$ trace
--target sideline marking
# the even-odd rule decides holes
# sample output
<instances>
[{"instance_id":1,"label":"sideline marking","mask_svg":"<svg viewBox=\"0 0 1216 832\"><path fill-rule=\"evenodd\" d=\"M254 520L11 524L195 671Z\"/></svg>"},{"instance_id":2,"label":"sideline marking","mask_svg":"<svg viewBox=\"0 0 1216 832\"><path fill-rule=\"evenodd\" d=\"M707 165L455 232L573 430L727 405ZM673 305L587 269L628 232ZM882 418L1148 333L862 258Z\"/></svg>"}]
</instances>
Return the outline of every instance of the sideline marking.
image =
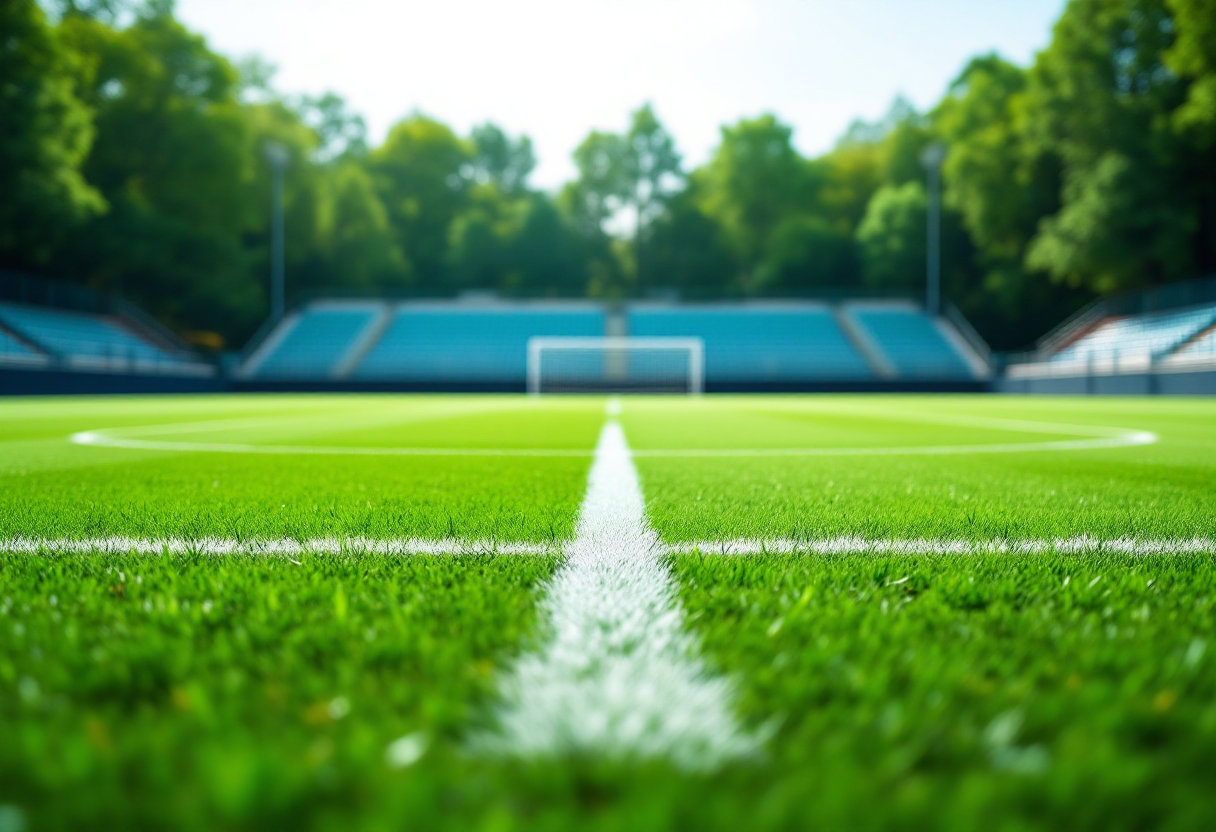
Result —
<instances>
[{"instance_id":1,"label":"sideline marking","mask_svg":"<svg viewBox=\"0 0 1216 832\"><path fill-rule=\"evenodd\" d=\"M240 555L359 554L410 555L506 555L539 556L557 554L561 547L551 544L509 543L491 540L327 538L299 540L289 538L259 539L108 536L78 539L23 537L0 539L0 553L25 554L163 554ZM1101 538L1081 535L1066 538L965 540L943 538L873 539L847 536L817 540L773 539L742 539L654 544L655 556L698 554L717 556L745 555L926 554L958 555L1059 553L1068 554L1106 553L1136 555L1169 554L1216 554L1216 539L1201 537L1182 539Z\"/></svg>"},{"instance_id":2,"label":"sideline marking","mask_svg":"<svg viewBox=\"0 0 1216 832\"><path fill-rule=\"evenodd\" d=\"M712 674L698 656L698 641L684 628L684 614L658 537L645 521L643 495L621 426L610 419L602 429L573 541L566 548L567 558L547 584L538 606L545 644L519 658L500 680L496 730L477 735L471 741L472 749L492 755L532 757L591 754L616 759L665 758L688 771L709 771L730 760L758 755L763 738L740 731L733 716L734 686L729 679Z\"/></svg>"},{"instance_id":3,"label":"sideline marking","mask_svg":"<svg viewBox=\"0 0 1216 832\"><path fill-rule=\"evenodd\" d=\"M541 555L556 554L559 548L549 544L505 543L492 540L416 539L319 538L300 541L289 538L267 539L241 539L210 537L193 539L175 537L153 538L110 536L111 537L77 539L20 537L0 540L0 552L13 553L89 554L94 553L131 554L164 554L238 555L365 554L403 555Z\"/></svg>"},{"instance_id":4,"label":"sideline marking","mask_svg":"<svg viewBox=\"0 0 1216 832\"><path fill-rule=\"evenodd\" d=\"M744 539L670 544L666 548L667 554L742 555L768 555L905 554L930 555L1036 554L1046 553L1077 554L1102 553L1136 555L1171 554L1179 555L1216 553L1216 539L1200 537L1185 539L1141 539L1128 537L1108 539L1080 535L1066 538L1042 539L998 539L971 541L963 539L915 539L844 537L816 540L770 539Z\"/></svg>"}]
</instances>

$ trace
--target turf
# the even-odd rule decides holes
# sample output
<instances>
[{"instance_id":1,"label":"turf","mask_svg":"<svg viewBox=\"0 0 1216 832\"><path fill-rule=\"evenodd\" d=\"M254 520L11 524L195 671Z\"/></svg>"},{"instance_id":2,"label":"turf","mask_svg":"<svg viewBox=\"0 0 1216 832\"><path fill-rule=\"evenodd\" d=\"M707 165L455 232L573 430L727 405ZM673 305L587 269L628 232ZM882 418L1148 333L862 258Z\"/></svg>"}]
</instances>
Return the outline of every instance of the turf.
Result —
<instances>
[{"instance_id":1,"label":"turf","mask_svg":"<svg viewBox=\"0 0 1216 832\"><path fill-rule=\"evenodd\" d=\"M700 541L781 537L811 540L853 535L867 538L1048 539L1078 535L1175 539L1216 534L1216 514L1211 509L1216 470L1216 447L1210 427L1216 423L1216 405L1210 401L878 396L872 397L710 398L685 409L677 421L663 404L641 402L625 408L624 423L634 450L702 448L866 448L1010 444L1077 439L1068 435L976 427L967 420L1013 420L1156 432L1160 442L1136 447L937 455L878 455L702 458L641 456L637 461L653 523L668 541Z\"/></svg>"},{"instance_id":2,"label":"turf","mask_svg":"<svg viewBox=\"0 0 1216 832\"><path fill-rule=\"evenodd\" d=\"M565 402L543 408L523 399L464 399L425 397L277 397L171 398L4 403L5 436L0 462L0 537L87 537L108 535L309 539L323 536L412 537L542 542L569 538L602 418L603 402ZM587 452L587 457L527 458L493 457L276 455L156 451L74 445L65 440L70 434L97 428L156 440L321 446L494 448L541 447Z\"/></svg>"},{"instance_id":3,"label":"turf","mask_svg":"<svg viewBox=\"0 0 1216 832\"><path fill-rule=\"evenodd\" d=\"M741 711L754 723L777 719L780 731L771 744L765 820L752 828L1053 829L1201 829L1210 824L1216 755L1216 656L1212 655L1216 604L1216 558L1025 555L973 557L679 557L675 564L684 586L684 601L711 657L742 685Z\"/></svg>"},{"instance_id":4,"label":"turf","mask_svg":"<svg viewBox=\"0 0 1216 832\"><path fill-rule=\"evenodd\" d=\"M469 754L468 738L487 724L497 674L534 641L534 603L555 556L218 556L0 554L0 829L178 828L427 829L1209 829L1216 762L1216 553L1142 557L1052 554L957 557L682 555L672 558L688 619L709 664L737 682L740 718L752 729L772 731L764 759L693 778L660 763L622 765L591 759L492 762ZM112 535L246 538L414 537L558 544L570 538L604 410L604 400L405 396L239 396L0 401L0 536L83 538ZM1215 536L1216 408L1210 401L898 396L625 399L622 416L655 527L667 541L923 537L970 541L1136 536L1169 542ZM82 446L66 440L80 430L153 440L324 448L539 449L569 456L400 456L231 453ZM1157 444L1102 449L878 456L866 449L1075 441L1075 426L1156 432ZM692 450L853 449L848 456L679 456Z\"/></svg>"},{"instance_id":5,"label":"turf","mask_svg":"<svg viewBox=\"0 0 1216 832\"><path fill-rule=\"evenodd\" d=\"M531 620L534 585L553 571L553 557L464 556L265 558L94 555L7 557L0 579L0 801L23 805L36 829L174 829L344 827L348 818L400 788L401 774L385 760L389 746L403 736L448 775L464 734L493 690L493 670L517 648ZM432 799L443 783L428 761L411 785L414 800Z\"/></svg>"}]
</instances>

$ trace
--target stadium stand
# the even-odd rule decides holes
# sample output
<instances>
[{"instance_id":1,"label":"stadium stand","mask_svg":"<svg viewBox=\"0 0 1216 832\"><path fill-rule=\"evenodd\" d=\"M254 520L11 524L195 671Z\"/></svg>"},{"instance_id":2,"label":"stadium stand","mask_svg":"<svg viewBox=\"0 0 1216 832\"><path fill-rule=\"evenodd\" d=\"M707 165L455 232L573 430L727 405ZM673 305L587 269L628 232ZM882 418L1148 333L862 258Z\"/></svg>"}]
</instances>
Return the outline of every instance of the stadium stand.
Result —
<instances>
[{"instance_id":1,"label":"stadium stand","mask_svg":"<svg viewBox=\"0 0 1216 832\"><path fill-rule=\"evenodd\" d=\"M1168 356L1196 335L1216 323L1216 304L1187 310L1134 316L1108 318L1067 346L1050 356L1049 360L1055 364L1095 361L1104 364L1145 366Z\"/></svg>"},{"instance_id":2,"label":"stadium stand","mask_svg":"<svg viewBox=\"0 0 1216 832\"><path fill-rule=\"evenodd\" d=\"M1216 392L1216 278L1204 278L1099 300L1085 308L1040 340L1035 351L1006 357L1007 367L999 388L1013 392L1058 393L1210 394Z\"/></svg>"},{"instance_id":3,"label":"stadium stand","mask_svg":"<svg viewBox=\"0 0 1216 832\"><path fill-rule=\"evenodd\" d=\"M607 314L601 306L588 303L505 303L420 302L400 304L377 342L369 349L365 357L350 370L351 379L457 383L477 382L521 385L525 382L528 338L535 336L604 336Z\"/></svg>"},{"instance_id":4,"label":"stadium stand","mask_svg":"<svg viewBox=\"0 0 1216 832\"><path fill-rule=\"evenodd\" d=\"M263 349L249 362L244 374L247 378L288 379L329 378L339 374L349 362L351 352L358 348L362 338L387 312L386 304L322 302L312 305L289 317L264 344Z\"/></svg>"},{"instance_id":5,"label":"stadium stand","mask_svg":"<svg viewBox=\"0 0 1216 832\"><path fill-rule=\"evenodd\" d=\"M984 370L946 322L934 319L912 304L885 302L881 303L857 303L845 305L843 312L899 378L971 379L981 376Z\"/></svg>"},{"instance_id":6,"label":"stadium stand","mask_svg":"<svg viewBox=\"0 0 1216 832\"><path fill-rule=\"evenodd\" d=\"M876 374L863 355L840 327L830 307L824 303L786 303L699 305L631 305L625 314L629 336L648 337L677 336L702 338L705 345L705 378L707 384L741 382L787 383L831 379L872 379Z\"/></svg>"},{"instance_id":7,"label":"stadium stand","mask_svg":"<svg viewBox=\"0 0 1216 832\"><path fill-rule=\"evenodd\" d=\"M39 351L10 332L0 328L0 362L13 364L30 365L43 365L49 362L49 357L44 353Z\"/></svg>"},{"instance_id":8,"label":"stadium stand","mask_svg":"<svg viewBox=\"0 0 1216 832\"><path fill-rule=\"evenodd\" d=\"M167 368L180 369L186 362L138 335L116 318L88 313L5 302L0 302L0 324L27 343L18 346L35 345L64 366L104 370L135 369L150 371Z\"/></svg>"},{"instance_id":9,"label":"stadium stand","mask_svg":"<svg viewBox=\"0 0 1216 832\"><path fill-rule=\"evenodd\" d=\"M476 300L402 302L316 301L289 315L253 346L235 375L244 382L341 382L357 387L394 384L432 389L522 389L527 378L528 340L535 337L566 338L697 338L704 344L704 381L708 389L816 389L824 383L943 382L975 381L986 377L986 367L950 323L931 319L912 304L840 306L814 301L764 301L721 303L634 302L613 308L594 302ZM571 390L609 371L601 356L564 356L560 372L569 376ZM659 360L653 354L631 354L628 362ZM687 361L674 352L662 360Z\"/></svg>"},{"instance_id":10,"label":"stadium stand","mask_svg":"<svg viewBox=\"0 0 1216 832\"><path fill-rule=\"evenodd\" d=\"M1216 323L1214 323L1186 342L1172 355L1167 360L1174 363L1216 362Z\"/></svg>"}]
</instances>

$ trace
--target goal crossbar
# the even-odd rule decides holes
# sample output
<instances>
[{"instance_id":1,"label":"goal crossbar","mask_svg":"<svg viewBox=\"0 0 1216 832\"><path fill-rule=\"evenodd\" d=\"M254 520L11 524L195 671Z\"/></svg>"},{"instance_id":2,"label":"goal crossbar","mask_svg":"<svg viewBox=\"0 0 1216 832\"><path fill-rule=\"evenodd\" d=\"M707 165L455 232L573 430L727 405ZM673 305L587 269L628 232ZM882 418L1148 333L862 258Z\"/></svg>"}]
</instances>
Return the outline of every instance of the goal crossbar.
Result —
<instances>
[{"instance_id":1,"label":"goal crossbar","mask_svg":"<svg viewBox=\"0 0 1216 832\"><path fill-rule=\"evenodd\" d=\"M687 356L686 368L688 393L699 394L704 391L704 339L694 337L564 336L534 336L527 341L527 389L530 394L543 393L543 362L546 351L592 352L601 351L606 355L625 355L647 351L670 352L684 352Z\"/></svg>"}]
</instances>

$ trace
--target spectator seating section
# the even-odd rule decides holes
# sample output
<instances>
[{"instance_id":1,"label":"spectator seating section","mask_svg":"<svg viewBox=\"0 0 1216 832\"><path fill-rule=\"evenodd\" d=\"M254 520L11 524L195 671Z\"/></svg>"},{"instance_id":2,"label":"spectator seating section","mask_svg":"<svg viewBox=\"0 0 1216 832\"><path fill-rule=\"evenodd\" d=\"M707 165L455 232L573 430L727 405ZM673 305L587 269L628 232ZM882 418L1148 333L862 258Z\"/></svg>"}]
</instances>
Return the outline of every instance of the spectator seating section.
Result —
<instances>
[{"instance_id":1,"label":"spectator seating section","mask_svg":"<svg viewBox=\"0 0 1216 832\"><path fill-rule=\"evenodd\" d=\"M1187 360L1204 359L1216 359L1216 321L1214 323L1192 339L1187 342L1174 354Z\"/></svg>"},{"instance_id":2,"label":"spectator seating section","mask_svg":"<svg viewBox=\"0 0 1216 832\"><path fill-rule=\"evenodd\" d=\"M139 337L115 320L107 317L71 311L4 302L0 306L0 324L53 355L73 364L91 365L146 364L170 364L178 362L177 358Z\"/></svg>"},{"instance_id":3,"label":"spectator seating section","mask_svg":"<svg viewBox=\"0 0 1216 832\"><path fill-rule=\"evenodd\" d=\"M633 306L626 311L629 336L646 337L677 336L702 338L705 345L705 379L707 384L739 382L791 382L849 378L866 379L874 377L870 367L844 334L827 305L808 304L787 304L718 306Z\"/></svg>"},{"instance_id":4,"label":"spectator seating section","mask_svg":"<svg viewBox=\"0 0 1216 832\"><path fill-rule=\"evenodd\" d=\"M1136 359L1152 361L1169 354L1216 321L1216 305L1185 310L1125 317L1108 318L1095 328L1053 355L1050 360L1054 363L1066 363Z\"/></svg>"},{"instance_id":5,"label":"spectator seating section","mask_svg":"<svg viewBox=\"0 0 1216 832\"><path fill-rule=\"evenodd\" d=\"M42 363L46 362L46 356L32 348L27 344L9 332L0 328L0 362L21 363Z\"/></svg>"},{"instance_id":6,"label":"spectator seating section","mask_svg":"<svg viewBox=\"0 0 1216 832\"><path fill-rule=\"evenodd\" d=\"M324 379L330 376L374 317L382 313L382 307L375 305L350 306L325 304L311 306L300 312L281 339L274 343L268 355L258 363L252 375L258 378L295 378Z\"/></svg>"},{"instance_id":7,"label":"spectator seating section","mask_svg":"<svg viewBox=\"0 0 1216 832\"><path fill-rule=\"evenodd\" d=\"M527 361L527 341L534 336L584 337L605 335L606 313L601 307L589 304L533 304L466 306L460 304L413 303L401 305L376 344L353 371L351 377L356 379L455 382L525 383Z\"/></svg>"},{"instance_id":8,"label":"spectator seating section","mask_svg":"<svg viewBox=\"0 0 1216 832\"><path fill-rule=\"evenodd\" d=\"M924 311L911 305L868 305L858 304L848 308L848 314L865 331L894 368L899 377L924 379L929 378L969 379L976 375L965 359Z\"/></svg>"}]
</instances>

